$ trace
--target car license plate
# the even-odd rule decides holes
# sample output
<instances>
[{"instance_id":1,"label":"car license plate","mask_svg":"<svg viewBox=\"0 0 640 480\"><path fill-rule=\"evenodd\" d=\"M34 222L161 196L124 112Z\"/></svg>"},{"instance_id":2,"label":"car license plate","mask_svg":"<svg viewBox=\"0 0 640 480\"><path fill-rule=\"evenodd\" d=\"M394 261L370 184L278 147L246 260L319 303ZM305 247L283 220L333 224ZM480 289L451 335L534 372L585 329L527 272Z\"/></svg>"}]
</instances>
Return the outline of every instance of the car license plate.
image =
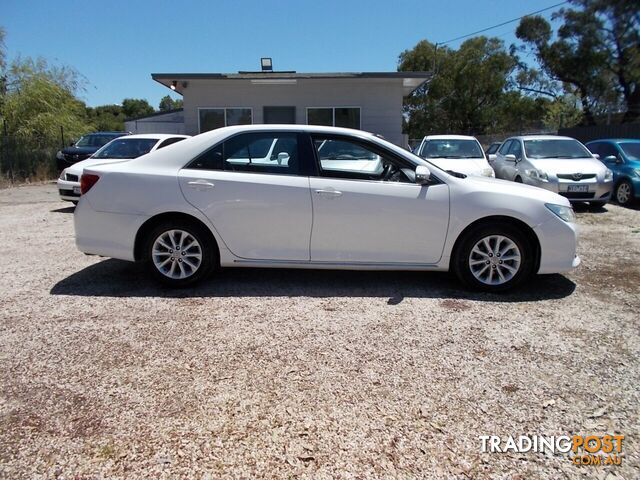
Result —
<instances>
[{"instance_id":1,"label":"car license plate","mask_svg":"<svg viewBox=\"0 0 640 480\"><path fill-rule=\"evenodd\" d=\"M588 185L570 185L569 184L567 192L583 193L587 193L588 191Z\"/></svg>"},{"instance_id":2,"label":"car license plate","mask_svg":"<svg viewBox=\"0 0 640 480\"><path fill-rule=\"evenodd\" d=\"M73 189L73 193L79 195L81 194L81 191L79 186L74 186Z\"/></svg>"}]
</instances>

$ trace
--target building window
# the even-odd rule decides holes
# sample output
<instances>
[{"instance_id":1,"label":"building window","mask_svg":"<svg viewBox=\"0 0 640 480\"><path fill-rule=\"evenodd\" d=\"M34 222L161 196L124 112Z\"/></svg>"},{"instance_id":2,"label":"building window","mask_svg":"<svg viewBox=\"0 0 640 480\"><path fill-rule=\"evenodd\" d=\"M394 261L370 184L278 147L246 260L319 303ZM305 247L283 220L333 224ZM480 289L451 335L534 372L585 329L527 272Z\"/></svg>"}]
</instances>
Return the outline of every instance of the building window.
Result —
<instances>
[{"instance_id":1,"label":"building window","mask_svg":"<svg viewBox=\"0 0 640 480\"><path fill-rule=\"evenodd\" d=\"M226 126L241 125L245 125L252 124L252 108L199 108L199 132L201 133Z\"/></svg>"},{"instance_id":2,"label":"building window","mask_svg":"<svg viewBox=\"0 0 640 480\"><path fill-rule=\"evenodd\" d=\"M311 107L307 109L307 124L312 125L332 126L359 129L361 128L360 107Z\"/></svg>"}]
</instances>

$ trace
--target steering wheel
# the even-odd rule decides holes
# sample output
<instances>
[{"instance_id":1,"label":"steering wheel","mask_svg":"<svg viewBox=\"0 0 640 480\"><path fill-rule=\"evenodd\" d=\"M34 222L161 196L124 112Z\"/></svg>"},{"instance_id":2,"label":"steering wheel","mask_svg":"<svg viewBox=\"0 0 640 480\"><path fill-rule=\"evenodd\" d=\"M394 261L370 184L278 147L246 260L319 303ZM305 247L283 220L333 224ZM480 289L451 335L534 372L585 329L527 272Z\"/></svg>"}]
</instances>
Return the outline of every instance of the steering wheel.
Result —
<instances>
[{"instance_id":1,"label":"steering wheel","mask_svg":"<svg viewBox=\"0 0 640 480\"><path fill-rule=\"evenodd\" d=\"M396 166L391 163L387 163L384 167L381 177L383 181L386 181L390 179L397 171L398 170Z\"/></svg>"}]
</instances>

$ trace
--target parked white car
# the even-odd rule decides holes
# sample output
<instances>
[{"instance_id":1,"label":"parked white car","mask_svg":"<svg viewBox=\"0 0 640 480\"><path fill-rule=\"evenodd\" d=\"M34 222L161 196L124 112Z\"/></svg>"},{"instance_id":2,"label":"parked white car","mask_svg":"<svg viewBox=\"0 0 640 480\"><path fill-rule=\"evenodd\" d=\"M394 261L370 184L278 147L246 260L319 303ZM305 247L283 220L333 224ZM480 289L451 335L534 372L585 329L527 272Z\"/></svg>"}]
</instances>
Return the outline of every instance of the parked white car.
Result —
<instances>
[{"instance_id":1,"label":"parked white car","mask_svg":"<svg viewBox=\"0 0 640 480\"><path fill-rule=\"evenodd\" d=\"M573 202L589 202L591 207L599 208L610 200L613 184L613 173L583 145L571 137L533 135L508 138L498 150L493 164L497 178L528 184L558 193Z\"/></svg>"},{"instance_id":2,"label":"parked white car","mask_svg":"<svg viewBox=\"0 0 640 480\"><path fill-rule=\"evenodd\" d=\"M125 161L189 138L187 135L167 134L140 134L120 137L113 140L102 147L89 158L71 165L62 171L57 182L60 199L77 203L80 196L80 177L85 167L92 166L99 164Z\"/></svg>"},{"instance_id":3,"label":"parked white car","mask_svg":"<svg viewBox=\"0 0 640 480\"><path fill-rule=\"evenodd\" d=\"M76 243L81 252L132 261L143 261L156 278L172 286L183 286L202 279L217 267L256 267L454 271L468 285L490 291L509 289L534 274L565 272L578 265L573 208L564 197L536 188L487 178L455 176L401 148L371 134L357 130L301 125L253 125L219 128L130 161L86 167L81 179L82 194L74 216Z\"/></svg>"},{"instance_id":4,"label":"parked white car","mask_svg":"<svg viewBox=\"0 0 640 480\"><path fill-rule=\"evenodd\" d=\"M490 177L495 177L494 171L488 162L480 144L476 138L472 136L454 135L431 135L424 137L420 145L416 150L416 154L434 164L444 170L456 172L468 175L474 175Z\"/></svg>"}]
</instances>

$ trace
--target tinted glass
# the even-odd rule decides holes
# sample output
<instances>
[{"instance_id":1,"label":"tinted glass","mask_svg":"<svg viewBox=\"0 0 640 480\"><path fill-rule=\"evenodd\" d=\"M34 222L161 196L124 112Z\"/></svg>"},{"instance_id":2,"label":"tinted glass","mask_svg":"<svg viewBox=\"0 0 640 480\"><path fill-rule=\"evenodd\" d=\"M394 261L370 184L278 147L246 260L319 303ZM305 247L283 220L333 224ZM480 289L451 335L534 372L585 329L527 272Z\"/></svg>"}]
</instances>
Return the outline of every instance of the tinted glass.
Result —
<instances>
[{"instance_id":1,"label":"tinted glass","mask_svg":"<svg viewBox=\"0 0 640 480\"><path fill-rule=\"evenodd\" d=\"M618 152L615 146L611 144L607 143L601 143L598 148L598 152L597 152L602 160L609 156L613 156L617 157L618 156Z\"/></svg>"},{"instance_id":2,"label":"tinted glass","mask_svg":"<svg viewBox=\"0 0 640 480\"><path fill-rule=\"evenodd\" d=\"M240 108L236 109L232 108L226 108L226 126L241 125L247 125L252 123L252 118L251 109L247 108Z\"/></svg>"},{"instance_id":3,"label":"tinted glass","mask_svg":"<svg viewBox=\"0 0 640 480\"><path fill-rule=\"evenodd\" d=\"M640 160L640 142L635 142L633 143L630 142L626 143L620 143L619 146L624 152L628 159L633 160Z\"/></svg>"},{"instance_id":4,"label":"tinted glass","mask_svg":"<svg viewBox=\"0 0 640 480\"><path fill-rule=\"evenodd\" d=\"M96 152L91 158L118 159L129 159L136 158L149 152L158 141L157 139L146 139L138 138L134 139L120 138L113 141Z\"/></svg>"},{"instance_id":5,"label":"tinted glass","mask_svg":"<svg viewBox=\"0 0 640 480\"><path fill-rule=\"evenodd\" d=\"M494 143L487 149L486 153L489 154L493 154L497 151L500 146L500 144L498 143Z\"/></svg>"},{"instance_id":6,"label":"tinted glass","mask_svg":"<svg viewBox=\"0 0 640 480\"><path fill-rule=\"evenodd\" d=\"M430 140L426 142L422 149L421 156L425 158L484 158L484 155L480 146L476 140L436 139L438 140Z\"/></svg>"},{"instance_id":7,"label":"tinted glass","mask_svg":"<svg viewBox=\"0 0 640 480\"><path fill-rule=\"evenodd\" d=\"M335 126L338 127L358 129L360 128L360 108L335 108Z\"/></svg>"},{"instance_id":8,"label":"tinted glass","mask_svg":"<svg viewBox=\"0 0 640 480\"><path fill-rule=\"evenodd\" d=\"M546 139L544 140L524 140L525 151L528 158L537 159L550 158L567 159L591 157L590 152L577 141L570 139Z\"/></svg>"},{"instance_id":9,"label":"tinted glass","mask_svg":"<svg viewBox=\"0 0 640 480\"><path fill-rule=\"evenodd\" d=\"M221 144L203 153L194 160L184 168L194 169L213 170L223 170L223 146Z\"/></svg>"},{"instance_id":10,"label":"tinted glass","mask_svg":"<svg viewBox=\"0 0 640 480\"><path fill-rule=\"evenodd\" d=\"M506 155L508 150L510 147L513 141L514 140L508 140L500 146L498 152L503 155Z\"/></svg>"},{"instance_id":11,"label":"tinted glass","mask_svg":"<svg viewBox=\"0 0 640 480\"><path fill-rule=\"evenodd\" d=\"M380 175L383 170L383 165L382 158L375 153L357 144L348 141L331 139L316 139L314 143L322 171L334 171L373 174Z\"/></svg>"},{"instance_id":12,"label":"tinted glass","mask_svg":"<svg viewBox=\"0 0 640 480\"><path fill-rule=\"evenodd\" d=\"M522 156L522 151L521 142L517 140L513 140L511 145L509 149L508 154L512 154L517 158L515 159L520 159Z\"/></svg>"},{"instance_id":13,"label":"tinted glass","mask_svg":"<svg viewBox=\"0 0 640 480\"><path fill-rule=\"evenodd\" d=\"M310 125L333 126L333 108L309 108L307 111L307 123Z\"/></svg>"},{"instance_id":14,"label":"tinted glass","mask_svg":"<svg viewBox=\"0 0 640 480\"><path fill-rule=\"evenodd\" d=\"M165 140L159 145L157 149L160 149L178 142L179 142L186 139L182 137L173 137L175 138L170 138Z\"/></svg>"},{"instance_id":15,"label":"tinted glass","mask_svg":"<svg viewBox=\"0 0 640 480\"><path fill-rule=\"evenodd\" d=\"M76 146L81 147L101 147L119 136L115 135L91 134L81 137L80 139L76 144Z\"/></svg>"},{"instance_id":16,"label":"tinted glass","mask_svg":"<svg viewBox=\"0 0 640 480\"><path fill-rule=\"evenodd\" d=\"M200 133L223 127L225 126L225 122L224 109L199 109Z\"/></svg>"},{"instance_id":17,"label":"tinted glass","mask_svg":"<svg viewBox=\"0 0 640 480\"><path fill-rule=\"evenodd\" d=\"M299 174L299 169L297 135L292 133L279 132L277 133L262 133L242 134L227 140L224 144L224 170L260 173Z\"/></svg>"}]
</instances>

